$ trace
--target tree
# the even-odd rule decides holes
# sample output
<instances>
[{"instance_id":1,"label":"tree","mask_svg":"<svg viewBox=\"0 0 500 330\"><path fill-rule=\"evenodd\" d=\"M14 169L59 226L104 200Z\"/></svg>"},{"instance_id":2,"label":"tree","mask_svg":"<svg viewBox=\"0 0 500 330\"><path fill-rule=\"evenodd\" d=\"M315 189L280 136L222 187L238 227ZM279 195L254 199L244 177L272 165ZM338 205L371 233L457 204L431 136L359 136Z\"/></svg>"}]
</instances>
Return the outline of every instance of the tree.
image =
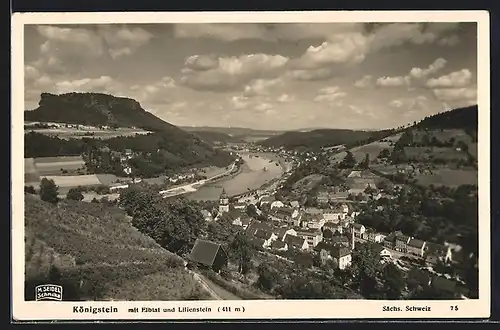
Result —
<instances>
[{"instance_id":1,"label":"tree","mask_svg":"<svg viewBox=\"0 0 500 330\"><path fill-rule=\"evenodd\" d=\"M405 286L405 282L400 270L392 263L387 263L383 269L383 289L387 299L393 300L400 299L402 291Z\"/></svg>"},{"instance_id":2,"label":"tree","mask_svg":"<svg viewBox=\"0 0 500 330\"><path fill-rule=\"evenodd\" d=\"M257 271L259 277L256 283L257 287L258 287L264 290L269 291L278 283L279 279L279 278L278 274L265 264L264 265L263 263L258 266Z\"/></svg>"},{"instance_id":3,"label":"tree","mask_svg":"<svg viewBox=\"0 0 500 330\"><path fill-rule=\"evenodd\" d=\"M334 235L334 233L329 229L327 228L323 230L323 238L326 239L332 238Z\"/></svg>"},{"instance_id":4,"label":"tree","mask_svg":"<svg viewBox=\"0 0 500 330\"><path fill-rule=\"evenodd\" d=\"M59 201L58 194L58 187L53 180L50 180L46 178L41 179L40 190L40 198L44 201L54 204L55 204Z\"/></svg>"},{"instance_id":5,"label":"tree","mask_svg":"<svg viewBox=\"0 0 500 330\"><path fill-rule=\"evenodd\" d=\"M354 251L352 264L353 266L354 283L364 297L368 299L377 297L379 292L377 277L379 273L380 261L380 255L372 248L370 244L367 243L358 245L358 249Z\"/></svg>"},{"instance_id":6,"label":"tree","mask_svg":"<svg viewBox=\"0 0 500 330\"><path fill-rule=\"evenodd\" d=\"M356 160L354 156L351 151L347 151L346 154L346 155L340 164L340 167L343 168L353 168L356 164Z\"/></svg>"},{"instance_id":7,"label":"tree","mask_svg":"<svg viewBox=\"0 0 500 330\"><path fill-rule=\"evenodd\" d=\"M25 193L32 194L36 194L36 191L34 187L32 186L25 186L24 191L25 189Z\"/></svg>"},{"instance_id":8,"label":"tree","mask_svg":"<svg viewBox=\"0 0 500 330\"><path fill-rule=\"evenodd\" d=\"M365 157L361 163L360 161L359 167L362 169L368 169L370 165L370 158L368 152L367 154L366 152Z\"/></svg>"},{"instance_id":9,"label":"tree","mask_svg":"<svg viewBox=\"0 0 500 330\"><path fill-rule=\"evenodd\" d=\"M67 194L66 198L72 200L80 201L84 199L84 197L81 191L75 188L71 188Z\"/></svg>"},{"instance_id":10,"label":"tree","mask_svg":"<svg viewBox=\"0 0 500 330\"><path fill-rule=\"evenodd\" d=\"M385 149L381 150L378 156L378 158L386 158L390 157L390 150L388 149Z\"/></svg>"},{"instance_id":11,"label":"tree","mask_svg":"<svg viewBox=\"0 0 500 330\"><path fill-rule=\"evenodd\" d=\"M234 239L230 245L230 249L238 263L238 272L241 274L247 274L250 270L251 266L252 254L253 251L251 243L247 235L243 232L239 232Z\"/></svg>"}]
</instances>

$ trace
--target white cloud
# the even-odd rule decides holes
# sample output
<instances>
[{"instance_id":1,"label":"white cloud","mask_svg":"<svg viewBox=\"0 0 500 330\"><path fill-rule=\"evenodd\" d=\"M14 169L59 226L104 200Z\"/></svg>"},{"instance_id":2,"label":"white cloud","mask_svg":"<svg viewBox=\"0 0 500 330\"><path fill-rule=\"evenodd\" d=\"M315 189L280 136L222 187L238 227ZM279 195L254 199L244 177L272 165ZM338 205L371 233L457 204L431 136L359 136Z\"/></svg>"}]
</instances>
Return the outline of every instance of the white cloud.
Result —
<instances>
[{"instance_id":1,"label":"white cloud","mask_svg":"<svg viewBox=\"0 0 500 330\"><path fill-rule=\"evenodd\" d=\"M288 94L281 94L277 99L277 101L281 103L285 103L293 101L295 98L295 97Z\"/></svg>"},{"instance_id":2,"label":"white cloud","mask_svg":"<svg viewBox=\"0 0 500 330\"><path fill-rule=\"evenodd\" d=\"M24 69L25 79L25 80L29 80L31 81L37 79L39 76L40 78L40 73L38 69L36 67L29 65L25 65Z\"/></svg>"},{"instance_id":3,"label":"white cloud","mask_svg":"<svg viewBox=\"0 0 500 330\"><path fill-rule=\"evenodd\" d=\"M332 77L336 71L331 68L319 68L321 69L307 70L292 70L287 73L287 75L297 80L309 81L322 80L328 79Z\"/></svg>"},{"instance_id":4,"label":"white cloud","mask_svg":"<svg viewBox=\"0 0 500 330\"><path fill-rule=\"evenodd\" d=\"M447 75L442 76L438 78L432 78L427 81L426 86L430 88L451 88L464 87L470 84L472 79L472 73L467 69L461 69L463 70L453 72Z\"/></svg>"},{"instance_id":5,"label":"white cloud","mask_svg":"<svg viewBox=\"0 0 500 330\"><path fill-rule=\"evenodd\" d=\"M237 57L219 57L217 60L217 66L203 71L187 71L181 78L181 82L192 89L218 91L225 90L236 89L256 78L272 75L284 67L288 63L288 58L280 55L270 55L262 54L256 54L244 55Z\"/></svg>"},{"instance_id":6,"label":"white cloud","mask_svg":"<svg viewBox=\"0 0 500 330\"><path fill-rule=\"evenodd\" d=\"M477 88L468 87L470 88L452 88L438 89L434 89L433 92L436 98L441 101L448 103L454 103L477 104Z\"/></svg>"},{"instance_id":7,"label":"white cloud","mask_svg":"<svg viewBox=\"0 0 500 330\"><path fill-rule=\"evenodd\" d=\"M347 96L347 93L340 91L340 88L337 86L329 86L331 87L326 87L319 90L318 93L314 99L315 102L326 102L331 104L340 101Z\"/></svg>"},{"instance_id":8,"label":"white cloud","mask_svg":"<svg viewBox=\"0 0 500 330\"><path fill-rule=\"evenodd\" d=\"M233 108L238 110L246 108L249 105L248 98L244 96L233 96L230 101L231 104Z\"/></svg>"},{"instance_id":9,"label":"white cloud","mask_svg":"<svg viewBox=\"0 0 500 330\"><path fill-rule=\"evenodd\" d=\"M130 87L131 93L127 92L130 96L136 99L140 102L146 104L156 105L163 104L167 104L171 102L175 92L171 90L176 87L176 83L172 78L167 76L162 78L158 81L147 84L141 85L134 85Z\"/></svg>"},{"instance_id":10,"label":"white cloud","mask_svg":"<svg viewBox=\"0 0 500 330\"><path fill-rule=\"evenodd\" d=\"M418 95L420 96L396 99L389 102L389 107L396 109L403 109L407 111L407 114L412 113L426 111L428 108L427 104L428 98L422 95Z\"/></svg>"},{"instance_id":11,"label":"white cloud","mask_svg":"<svg viewBox=\"0 0 500 330\"><path fill-rule=\"evenodd\" d=\"M390 102L389 105L394 108L401 108L403 105L404 104L403 101L399 100L394 100Z\"/></svg>"},{"instance_id":12,"label":"white cloud","mask_svg":"<svg viewBox=\"0 0 500 330\"><path fill-rule=\"evenodd\" d=\"M408 76L397 76L395 77L381 77L376 80L376 84L377 86L386 87L395 87L408 86L409 84L409 80Z\"/></svg>"},{"instance_id":13,"label":"white cloud","mask_svg":"<svg viewBox=\"0 0 500 330\"><path fill-rule=\"evenodd\" d=\"M452 35L450 36L441 38L438 42L439 45L444 46L453 46L459 43L460 42L460 38L456 35Z\"/></svg>"},{"instance_id":14,"label":"white cloud","mask_svg":"<svg viewBox=\"0 0 500 330\"><path fill-rule=\"evenodd\" d=\"M441 36L457 28L456 24L450 23L439 25L416 23L395 23L391 24L382 24L375 28L368 34L359 29L337 32L325 37L325 41L318 46L310 46L301 57L290 62L292 77L301 80L325 80L331 78L340 69L363 62L369 54L382 49L402 45L406 43L422 44L439 42L451 46L458 42L457 38L452 36ZM441 65L439 61L437 65Z\"/></svg>"},{"instance_id":15,"label":"white cloud","mask_svg":"<svg viewBox=\"0 0 500 330\"><path fill-rule=\"evenodd\" d=\"M433 63L429 65L429 67L425 69L419 68L412 68L409 75L413 78L418 79L426 78L427 77L437 72L442 69L446 66L447 62L446 60L442 58L437 58Z\"/></svg>"},{"instance_id":16,"label":"white cloud","mask_svg":"<svg viewBox=\"0 0 500 330\"><path fill-rule=\"evenodd\" d=\"M205 38L216 39L228 42L245 39L257 39L271 41L286 40L293 41L311 38L318 38L325 39L334 34L362 30L362 24L356 23L283 23L273 24L251 23L239 23L235 24L225 23L211 23L207 24L174 24L174 35L178 38Z\"/></svg>"},{"instance_id":17,"label":"white cloud","mask_svg":"<svg viewBox=\"0 0 500 330\"><path fill-rule=\"evenodd\" d=\"M256 105L255 105L254 109L258 111L265 112L269 111L269 110L273 109L273 106L271 104L267 103L260 103Z\"/></svg>"},{"instance_id":18,"label":"white cloud","mask_svg":"<svg viewBox=\"0 0 500 330\"><path fill-rule=\"evenodd\" d=\"M218 65L218 60L216 56L212 55L193 55L186 58L185 65L188 68L192 70L198 71L202 71L212 69L217 67Z\"/></svg>"},{"instance_id":19,"label":"white cloud","mask_svg":"<svg viewBox=\"0 0 500 330\"><path fill-rule=\"evenodd\" d=\"M61 73L67 73L70 69L75 70L80 70L85 60L92 58L96 59L102 56L108 56L114 59L123 56L129 55L133 53L139 48L148 43L154 37L151 33L141 28L115 25L103 25L96 27L82 28L84 27L68 27L40 25L36 29L45 40L40 47L40 57L29 64L35 67L40 71L48 74Z\"/></svg>"},{"instance_id":20,"label":"white cloud","mask_svg":"<svg viewBox=\"0 0 500 330\"><path fill-rule=\"evenodd\" d=\"M279 78L274 79L258 79L252 80L249 84L245 86L244 93L246 96L267 95L269 94L270 90L274 88L279 86L283 86L283 80Z\"/></svg>"},{"instance_id":21,"label":"white cloud","mask_svg":"<svg viewBox=\"0 0 500 330\"><path fill-rule=\"evenodd\" d=\"M108 49L109 53L112 58L116 58L125 55L130 55L137 49L148 43L153 37L153 35L145 29L137 27L106 25L99 28L97 33L102 37L104 42Z\"/></svg>"},{"instance_id":22,"label":"white cloud","mask_svg":"<svg viewBox=\"0 0 500 330\"><path fill-rule=\"evenodd\" d=\"M370 86L372 83L372 78L374 78L370 75L365 75L365 76L358 80L354 83L354 86L358 88L364 88Z\"/></svg>"},{"instance_id":23,"label":"white cloud","mask_svg":"<svg viewBox=\"0 0 500 330\"><path fill-rule=\"evenodd\" d=\"M299 69L317 69L325 66L339 64L354 64L361 63L364 59L369 47L369 40L361 33L347 33L345 34L340 34L329 37L329 40L316 47L310 46L300 58L294 62L295 67Z\"/></svg>"}]
</instances>

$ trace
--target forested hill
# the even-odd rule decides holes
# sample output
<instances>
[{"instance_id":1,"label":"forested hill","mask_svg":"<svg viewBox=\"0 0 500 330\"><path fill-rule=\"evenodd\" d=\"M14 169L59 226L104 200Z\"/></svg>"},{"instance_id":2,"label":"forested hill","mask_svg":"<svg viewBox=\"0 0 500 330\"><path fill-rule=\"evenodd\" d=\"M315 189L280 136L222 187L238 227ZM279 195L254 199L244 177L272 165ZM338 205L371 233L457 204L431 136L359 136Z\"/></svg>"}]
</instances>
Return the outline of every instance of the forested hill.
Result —
<instances>
[{"instance_id":1,"label":"forested hill","mask_svg":"<svg viewBox=\"0 0 500 330\"><path fill-rule=\"evenodd\" d=\"M175 126L164 121L143 109L138 101L129 98L117 97L111 95L98 93L70 93L58 95L46 93L42 93L38 108L24 112L25 121L55 122L99 126L136 127L152 131L161 131L182 130Z\"/></svg>"},{"instance_id":2,"label":"forested hill","mask_svg":"<svg viewBox=\"0 0 500 330\"><path fill-rule=\"evenodd\" d=\"M126 136L121 136L103 140L98 140L91 138L62 140L57 137L49 137L38 133L32 132L25 134L25 157L39 157L73 155L87 152L90 146L102 147L106 146L115 151L130 149L139 154L132 161L137 167L148 168L142 172L152 175L160 173L165 167L172 168L195 165L202 166L208 165L227 166L234 160L233 156L222 150L215 149L211 143L207 143L199 136L190 133L160 119L143 109L138 102L132 99L115 97L107 94L87 93L73 93L58 95L42 93L38 109L31 111L25 111L25 120L30 121L58 122L97 126L99 125L140 128L154 132L148 135ZM155 156L144 157L148 153Z\"/></svg>"},{"instance_id":3,"label":"forested hill","mask_svg":"<svg viewBox=\"0 0 500 330\"><path fill-rule=\"evenodd\" d=\"M216 142L225 144L226 143L240 143L244 141L238 137L234 137L224 133L219 132L203 131L190 131L190 133L195 135L199 137L203 140L209 142L214 143Z\"/></svg>"},{"instance_id":4,"label":"forested hill","mask_svg":"<svg viewBox=\"0 0 500 330\"><path fill-rule=\"evenodd\" d=\"M293 149L302 147L309 148L318 148L343 144L350 146L358 144L367 143L372 141L392 134L392 130L382 131L360 131L345 129L320 129L307 132L287 132L280 135L269 138L261 142L261 145L268 147L280 147L282 146L289 149Z\"/></svg>"},{"instance_id":5,"label":"forested hill","mask_svg":"<svg viewBox=\"0 0 500 330\"><path fill-rule=\"evenodd\" d=\"M429 129L464 129L472 131L478 131L478 105L473 106L459 108L452 110L440 113L430 116L426 117L421 121L415 125L416 128Z\"/></svg>"}]
</instances>

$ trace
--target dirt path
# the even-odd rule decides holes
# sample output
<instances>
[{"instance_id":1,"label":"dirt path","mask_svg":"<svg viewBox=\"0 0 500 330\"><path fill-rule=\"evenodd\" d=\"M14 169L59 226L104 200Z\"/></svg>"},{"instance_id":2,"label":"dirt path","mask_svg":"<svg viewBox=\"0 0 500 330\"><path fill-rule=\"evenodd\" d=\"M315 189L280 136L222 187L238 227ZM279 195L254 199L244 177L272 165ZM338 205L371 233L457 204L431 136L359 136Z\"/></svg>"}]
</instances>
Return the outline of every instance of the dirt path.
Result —
<instances>
[{"instance_id":1,"label":"dirt path","mask_svg":"<svg viewBox=\"0 0 500 330\"><path fill-rule=\"evenodd\" d=\"M204 276L196 273L193 273L195 277L200 283L215 299L220 300L242 300L241 298L235 295L216 284Z\"/></svg>"}]
</instances>

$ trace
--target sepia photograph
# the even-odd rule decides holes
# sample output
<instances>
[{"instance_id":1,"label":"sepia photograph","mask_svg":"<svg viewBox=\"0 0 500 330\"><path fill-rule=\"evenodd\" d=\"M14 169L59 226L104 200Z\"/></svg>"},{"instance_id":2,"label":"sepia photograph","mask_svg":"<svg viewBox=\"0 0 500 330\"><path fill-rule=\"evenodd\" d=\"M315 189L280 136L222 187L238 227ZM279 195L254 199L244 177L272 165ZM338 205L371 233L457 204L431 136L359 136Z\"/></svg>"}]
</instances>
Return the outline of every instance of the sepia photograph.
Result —
<instances>
[{"instance_id":1,"label":"sepia photograph","mask_svg":"<svg viewBox=\"0 0 500 330\"><path fill-rule=\"evenodd\" d=\"M489 71L488 15L482 12L423 14L323 14L305 16L276 14L218 13L218 19L204 13L152 15L114 14L91 15L23 14L16 17L13 74L13 176L13 300L21 318L79 319L90 318L226 318L305 317L468 317L489 314Z\"/></svg>"}]
</instances>

